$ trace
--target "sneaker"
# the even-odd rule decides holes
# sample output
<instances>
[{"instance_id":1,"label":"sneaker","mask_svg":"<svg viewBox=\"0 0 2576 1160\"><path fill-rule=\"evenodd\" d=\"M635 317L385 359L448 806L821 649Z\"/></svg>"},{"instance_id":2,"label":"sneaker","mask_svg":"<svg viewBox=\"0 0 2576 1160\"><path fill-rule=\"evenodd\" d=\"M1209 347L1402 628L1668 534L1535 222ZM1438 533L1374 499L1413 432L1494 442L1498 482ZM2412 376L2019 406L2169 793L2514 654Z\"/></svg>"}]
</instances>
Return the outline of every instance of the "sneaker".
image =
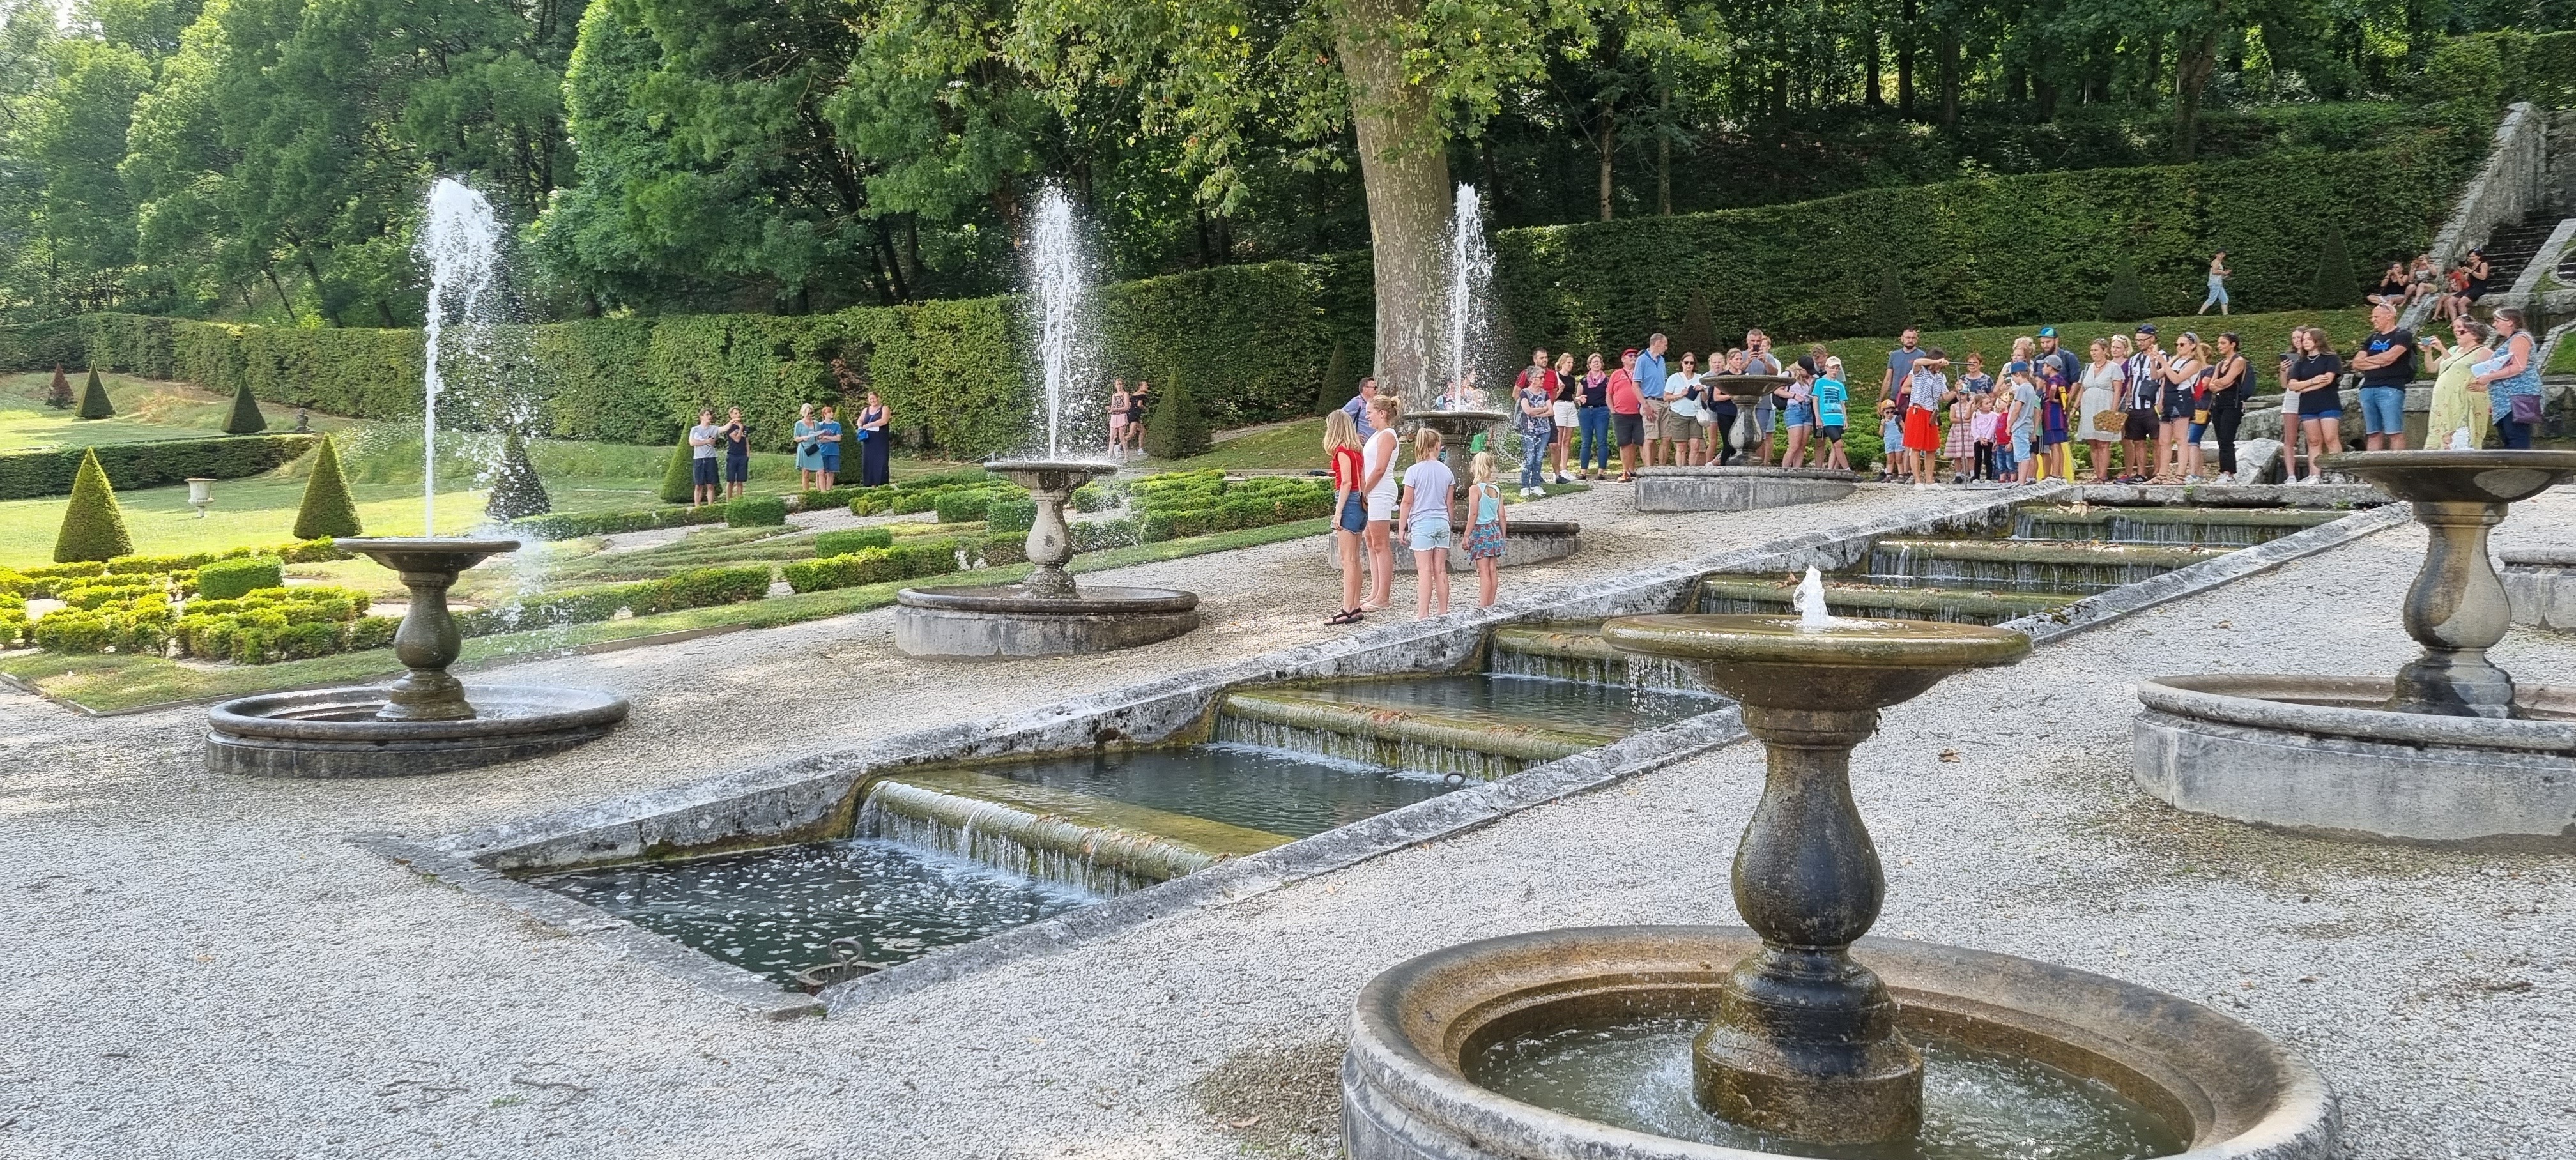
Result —
<instances>
[{"instance_id":1,"label":"sneaker","mask_svg":"<svg viewBox=\"0 0 2576 1160\"><path fill-rule=\"evenodd\" d=\"M1555 484L1561 486L1570 485L1573 481L1560 473L1554 480Z\"/></svg>"},{"instance_id":2,"label":"sneaker","mask_svg":"<svg viewBox=\"0 0 2576 1160\"><path fill-rule=\"evenodd\" d=\"M2232 472L2227 473L2222 473L2214 479L2216 484L2223 485L2232 485L2237 482Z\"/></svg>"},{"instance_id":3,"label":"sneaker","mask_svg":"<svg viewBox=\"0 0 2576 1160\"><path fill-rule=\"evenodd\" d=\"M2197 485L2201 484L2205 481L2201 475L2194 474L2185 476L2183 482L2187 485Z\"/></svg>"}]
</instances>

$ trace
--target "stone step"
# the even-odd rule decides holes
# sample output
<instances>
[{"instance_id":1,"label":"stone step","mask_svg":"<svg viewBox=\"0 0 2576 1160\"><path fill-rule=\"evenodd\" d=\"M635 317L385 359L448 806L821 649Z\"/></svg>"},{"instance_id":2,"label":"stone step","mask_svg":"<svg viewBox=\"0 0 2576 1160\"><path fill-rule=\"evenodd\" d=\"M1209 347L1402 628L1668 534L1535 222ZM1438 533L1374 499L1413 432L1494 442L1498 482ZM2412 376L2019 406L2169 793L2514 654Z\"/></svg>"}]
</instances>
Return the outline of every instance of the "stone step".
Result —
<instances>
[{"instance_id":1,"label":"stone step","mask_svg":"<svg viewBox=\"0 0 2576 1160\"><path fill-rule=\"evenodd\" d=\"M1710 692L1692 668L1666 659L1629 655L1611 646L1599 636L1599 621L1576 621L1496 628L1489 637L1488 671L1497 674L1698 693Z\"/></svg>"},{"instance_id":2,"label":"stone step","mask_svg":"<svg viewBox=\"0 0 2576 1160\"><path fill-rule=\"evenodd\" d=\"M959 856L1015 874L1113 896L1191 873L1227 858L1260 852L1289 842L1289 837L960 768L910 771L879 777L866 788L857 827L858 836L882 838Z\"/></svg>"},{"instance_id":3,"label":"stone step","mask_svg":"<svg viewBox=\"0 0 2576 1160\"><path fill-rule=\"evenodd\" d=\"M1586 725L1546 726L1445 714L1411 707L1338 700L1286 688L1229 692L1221 703L1212 739L1283 748L1405 769L1491 780L1619 740L1626 731Z\"/></svg>"},{"instance_id":4,"label":"stone step","mask_svg":"<svg viewBox=\"0 0 2576 1160\"><path fill-rule=\"evenodd\" d=\"M1994 591L1970 588L1900 587L1829 581L1824 592L1827 610L1837 616L1883 619L1903 619L1989 625L2054 611L2079 598L2069 594ZM1698 611L1712 613L1789 613L1795 582L1718 575L1702 579L1695 605Z\"/></svg>"}]
</instances>

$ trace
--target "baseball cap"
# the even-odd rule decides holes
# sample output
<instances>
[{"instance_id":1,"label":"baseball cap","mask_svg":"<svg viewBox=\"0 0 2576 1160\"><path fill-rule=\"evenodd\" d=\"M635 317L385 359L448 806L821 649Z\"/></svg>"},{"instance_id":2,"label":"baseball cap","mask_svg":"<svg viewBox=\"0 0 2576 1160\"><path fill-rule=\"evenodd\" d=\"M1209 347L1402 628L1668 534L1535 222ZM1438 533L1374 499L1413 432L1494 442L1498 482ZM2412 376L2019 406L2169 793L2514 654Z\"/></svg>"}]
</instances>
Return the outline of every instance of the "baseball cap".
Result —
<instances>
[{"instance_id":1,"label":"baseball cap","mask_svg":"<svg viewBox=\"0 0 2576 1160\"><path fill-rule=\"evenodd\" d=\"M2141 323L2136 329L2135 333L2140 333L2153 335L2158 333L2157 327L2152 323Z\"/></svg>"},{"instance_id":2,"label":"baseball cap","mask_svg":"<svg viewBox=\"0 0 2576 1160\"><path fill-rule=\"evenodd\" d=\"M2053 327L2043 327L2038 331L2038 336L2052 338L2057 337L2057 330Z\"/></svg>"},{"instance_id":3,"label":"baseball cap","mask_svg":"<svg viewBox=\"0 0 2576 1160\"><path fill-rule=\"evenodd\" d=\"M1641 352L1635 348L1629 348L1623 351L1622 358L1634 357Z\"/></svg>"}]
</instances>

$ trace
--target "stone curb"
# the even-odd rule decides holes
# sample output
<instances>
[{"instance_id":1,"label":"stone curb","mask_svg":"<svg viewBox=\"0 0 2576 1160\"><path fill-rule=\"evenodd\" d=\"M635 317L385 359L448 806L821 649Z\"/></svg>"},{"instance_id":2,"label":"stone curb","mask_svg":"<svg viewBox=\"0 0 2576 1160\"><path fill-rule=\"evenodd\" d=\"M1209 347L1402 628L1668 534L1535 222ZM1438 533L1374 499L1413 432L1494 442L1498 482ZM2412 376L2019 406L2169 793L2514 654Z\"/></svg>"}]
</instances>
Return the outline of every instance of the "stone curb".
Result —
<instances>
[{"instance_id":1,"label":"stone curb","mask_svg":"<svg viewBox=\"0 0 2576 1160\"><path fill-rule=\"evenodd\" d=\"M2042 644L2104 624L2131 613L2208 590L2353 541L2365 536L2412 522L2410 504L2388 504L2329 523L2089 597L2055 611L2018 618L1998 626L2032 635L2035 644Z\"/></svg>"}]
</instances>

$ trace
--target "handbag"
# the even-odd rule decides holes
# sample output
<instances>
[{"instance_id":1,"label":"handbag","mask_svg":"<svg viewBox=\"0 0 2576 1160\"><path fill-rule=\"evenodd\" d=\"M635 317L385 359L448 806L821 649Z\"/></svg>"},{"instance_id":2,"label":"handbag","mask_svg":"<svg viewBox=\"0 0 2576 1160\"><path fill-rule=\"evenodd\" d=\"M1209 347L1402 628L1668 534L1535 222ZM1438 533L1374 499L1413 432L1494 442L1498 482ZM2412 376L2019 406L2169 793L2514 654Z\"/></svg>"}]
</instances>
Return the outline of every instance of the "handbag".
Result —
<instances>
[{"instance_id":1,"label":"handbag","mask_svg":"<svg viewBox=\"0 0 2576 1160\"><path fill-rule=\"evenodd\" d=\"M2539 424L2543 417L2543 396L2536 394L2520 394L2509 396L2510 412L2511 421L2523 424Z\"/></svg>"}]
</instances>

